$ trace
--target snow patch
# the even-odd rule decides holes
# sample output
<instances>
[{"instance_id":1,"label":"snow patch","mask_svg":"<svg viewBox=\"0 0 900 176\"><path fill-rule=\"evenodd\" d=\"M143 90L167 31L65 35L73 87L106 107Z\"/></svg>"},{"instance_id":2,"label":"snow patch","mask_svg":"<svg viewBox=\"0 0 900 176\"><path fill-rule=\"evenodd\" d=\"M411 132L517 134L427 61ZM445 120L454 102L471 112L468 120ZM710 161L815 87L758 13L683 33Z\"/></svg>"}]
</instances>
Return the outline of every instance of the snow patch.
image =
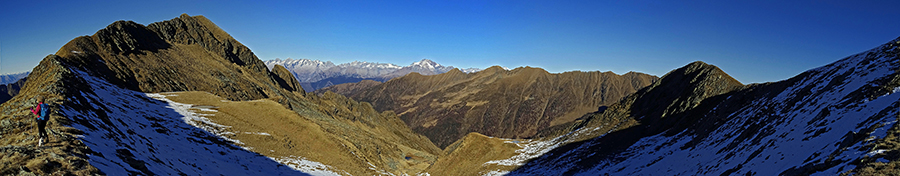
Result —
<instances>
[{"instance_id":1,"label":"snow patch","mask_svg":"<svg viewBox=\"0 0 900 176\"><path fill-rule=\"evenodd\" d=\"M335 175L342 175L332 171L331 167L321 163L313 161L308 160L304 157L294 156L292 155L288 157L283 157L273 158L271 159L288 166L295 170L305 172L314 175L328 176ZM344 175L351 175L345 172Z\"/></svg>"}]
</instances>

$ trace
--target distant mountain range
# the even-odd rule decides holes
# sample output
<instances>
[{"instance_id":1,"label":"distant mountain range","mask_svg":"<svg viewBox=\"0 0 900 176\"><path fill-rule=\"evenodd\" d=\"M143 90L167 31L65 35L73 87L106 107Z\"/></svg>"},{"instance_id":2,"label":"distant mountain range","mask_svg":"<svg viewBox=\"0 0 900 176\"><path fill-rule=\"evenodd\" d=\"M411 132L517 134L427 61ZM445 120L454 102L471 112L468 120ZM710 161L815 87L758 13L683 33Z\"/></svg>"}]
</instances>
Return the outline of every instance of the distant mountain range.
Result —
<instances>
[{"instance_id":1,"label":"distant mountain range","mask_svg":"<svg viewBox=\"0 0 900 176\"><path fill-rule=\"evenodd\" d=\"M43 59L26 78L11 84L16 91L4 91L12 97L0 105L0 175L697 175L896 175L900 169L900 50L900 38L782 81L744 85L714 65L696 61L658 77L637 73L572 72L552 74L538 68L521 67L510 71L496 66L470 74L425 60L387 73L397 65L357 62L351 72L387 74L406 69L410 74L384 82L368 81L329 88L322 94L305 92L292 72L278 64L270 69L247 48L205 17L182 15L178 18L144 25L129 21L117 21L89 36L77 37ZM34 116L29 112L37 96L45 97L51 108L48 129L50 140L38 146ZM372 103L357 101L334 92L345 93ZM309 62L308 68L329 63ZM447 73L424 76L442 71Z\"/></svg>"},{"instance_id":2,"label":"distant mountain range","mask_svg":"<svg viewBox=\"0 0 900 176\"><path fill-rule=\"evenodd\" d=\"M21 79L26 77L30 72L21 72L19 73L13 73L0 75L0 84L8 84L13 83Z\"/></svg>"},{"instance_id":3,"label":"distant mountain range","mask_svg":"<svg viewBox=\"0 0 900 176\"><path fill-rule=\"evenodd\" d=\"M425 137L414 133L395 114L377 112L366 103L359 103L338 94L316 95L304 92L289 71L279 65L270 70L250 50L203 16L189 16L185 14L175 19L143 25L130 21L117 21L89 36L76 37L53 54L43 59L12 98L0 105L0 175L309 175L379 175L417 173L435 161L441 151ZM49 123L50 141L39 147L35 137L34 118L28 110L40 94L52 107Z\"/></svg>"},{"instance_id":4,"label":"distant mountain range","mask_svg":"<svg viewBox=\"0 0 900 176\"><path fill-rule=\"evenodd\" d=\"M305 91L310 92L329 86L346 83L353 83L365 80L372 80L382 82L414 72L424 75L433 75L447 72L456 68L451 66L444 66L428 59L424 59L406 66L401 66L389 63L383 63L363 62L357 61L336 65L330 61L325 61L305 59L291 59L289 58L284 60L278 59L264 61L265 65L271 69L276 65L281 65L288 69L300 83ZM460 71L468 73L476 72L482 70L477 68L460 69Z\"/></svg>"}]
</instances>

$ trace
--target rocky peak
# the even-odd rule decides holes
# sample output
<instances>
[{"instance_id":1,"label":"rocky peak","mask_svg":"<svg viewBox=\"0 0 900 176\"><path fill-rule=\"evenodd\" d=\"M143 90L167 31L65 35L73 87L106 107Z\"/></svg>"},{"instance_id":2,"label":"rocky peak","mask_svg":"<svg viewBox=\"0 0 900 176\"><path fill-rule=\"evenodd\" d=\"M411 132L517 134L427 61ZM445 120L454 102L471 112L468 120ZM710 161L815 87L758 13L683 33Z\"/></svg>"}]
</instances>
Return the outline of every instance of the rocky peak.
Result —
<instances>
[{"instance_id":1,"label":"rocky peak","mask_svg":"<svg viewBox=\"0 0 900 176\"><path fill-rule=\"evenodd\" d=\"M167 43L153 32L149 30L143 25L130 21L117 21L98 31L94 35L99 45L106 49L113 54L118 54L122 53L127 54L139 50L153 50L168 47Z\"/></svg>"},{"instance_id":2,"label":"rocky peak","mask_svg":"<svg viewBox=\"0 0 900 176\"><path fill-rule=\"evenodd\" d=\"M187 44L197 44L212 52L221 56L238 65L248 67L256 71L262 71L266 69L265 64L254 55L250 49L240 43L223 30L206 18L202 16L189 16L183 13L180 17L170 20L152 23L146 27L153 31L162 38L172 43Z\"/></svg>"},{"instance_id":3,"label":"rocky peak","mask_svg":"<svg viewBox=\"0 0 900 176\"><path fill-rule=\"evenodd\" d=\"M486 72L490 73L495 72L507 71L509 69L506 69L503 67L496 65L494 66L492 66L485 69L480 72Z\"/></svg>"}]
</instances>

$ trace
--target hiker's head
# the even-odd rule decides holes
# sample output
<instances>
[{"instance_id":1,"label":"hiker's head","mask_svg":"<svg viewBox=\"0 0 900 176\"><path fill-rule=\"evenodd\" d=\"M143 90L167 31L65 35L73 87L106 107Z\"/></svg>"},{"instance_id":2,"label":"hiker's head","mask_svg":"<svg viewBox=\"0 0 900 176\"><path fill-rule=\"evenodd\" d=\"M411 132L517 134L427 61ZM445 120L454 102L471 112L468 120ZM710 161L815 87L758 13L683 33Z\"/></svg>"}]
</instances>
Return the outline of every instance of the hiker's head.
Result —
<instances>
[{"instance_id":1,"label":"hiker's head","mask_svg":"<svg viewBox=\"0 0 900 176\"><path fill-rule=\"evenodd\" d=\"M35 98L37 102L44 102L44 100L45 100L43 96L39 95L37 96L35 97L37 98Z\"/></svg>"}]
</instances>

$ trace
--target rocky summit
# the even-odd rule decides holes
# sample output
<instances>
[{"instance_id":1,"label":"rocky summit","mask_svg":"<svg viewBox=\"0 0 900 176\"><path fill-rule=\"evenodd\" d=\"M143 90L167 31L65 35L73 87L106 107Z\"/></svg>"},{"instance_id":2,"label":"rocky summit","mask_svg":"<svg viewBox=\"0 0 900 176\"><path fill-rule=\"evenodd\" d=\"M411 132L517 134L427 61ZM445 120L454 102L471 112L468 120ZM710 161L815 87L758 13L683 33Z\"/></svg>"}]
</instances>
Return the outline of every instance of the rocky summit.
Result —
<instances>
[{"instance_id":1,"label":"rocky summit","mask_svg":"<svg viewBox=\"0 0 900 176\"><path fill-rule=\"evenodd\" d=\"M50 174L169 175L240 174L253 175L262 172L280 175L294 175L326 170L332 173L363 175L413 173L422 170L435 160L440 150L424 137L413 133L395 114L378 112L365 103L360 103L336 94L317 96L305 93L292 75L282 66L270 70L247 48L203 16L183 15L175 19L144 25L129 21L117 21L89 36L77 37L65 45L55 54L47 56L33 70L17 95L2 105L0 152L0 174ZM33 117L27 109L35 105L34 98L39 95L46 97L54 110L49 121L50 142L38 147ZM240 121L273 122L296 125L262 129L249 127ZM190 94L158 94L185 91L209 92L209 97ZM177 99L172 96L199 97L190 99ZM235 109L218 109L225 106L244 107ZM263 146L276 146L295 150L286 150ZM313 150L327 145L330 150ZM242 128L256 131L235 131ZM257 100L270 103L254 104ZM221 115L209 112L229 112ZM233 101L234 105L220 103ZM298 134L309 134L301 138ZM246 112L267 112L272 114Z\"/></svg>"},{"instance_id":2,"label":"rocky summit","mask_svg":"<svg viewBox=\"0 0 900 176\"><path fill-rule=\"evenodd\" d=\"M366 80L382 82L414 72L424 75L433 75L447 72L455 68L451 66L444 66L433 61L426 59L413 63L407 66L400 66L388 63L378 63L357 61L336 65L329 61L324 61L304 59L291 59L289 58L284 60L278 59L264 61L269 68L273 68L277 65L283 66L295 76L305 90L309 92L315 91L327 87L340 84L360 82ZM463 69L467 72L475 72L481 70L476 68Z\"/></svg>"},{"instance_id":3,"label":"rocky summit","mask_svg":"<svg viewBox=\"0 0 900 176\"><path fill-rule=\"evenodd\" d=\"M444 148L471 132L476 132L490 136L508 138L529 138L548 127L572 121L586 113L597 111L599 107L607 105L654 82L658 78L650 75L634 72L618 75L611 72L571 72L552 74L542 69L526 67L509 70L496 66L479 72L468 74L455 69L442 74L428 76L414 73L374 86L350 93L346 95L357 100L372 103L376 110L395 112L415 131L428 137L439 146ZM333 89L356 86L342 85Z\"/></svg>"}]
</instances>

